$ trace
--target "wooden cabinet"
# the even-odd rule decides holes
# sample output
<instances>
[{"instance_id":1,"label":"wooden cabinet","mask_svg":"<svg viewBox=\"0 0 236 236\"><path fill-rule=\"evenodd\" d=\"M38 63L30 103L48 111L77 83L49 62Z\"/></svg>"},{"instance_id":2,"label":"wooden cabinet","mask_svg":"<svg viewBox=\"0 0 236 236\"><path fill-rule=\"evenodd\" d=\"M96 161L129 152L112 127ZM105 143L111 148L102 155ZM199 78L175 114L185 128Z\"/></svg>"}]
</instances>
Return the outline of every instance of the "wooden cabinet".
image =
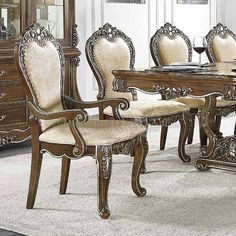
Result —
<instances>
[{"instance_id":1,"label":"wooden cabinet","mask_svg":"<svg viewBox=\"0 0 236 236\"><path fill-rule=\"evenodd\" d=\"M27 99L24 90L18 77L18 73L14 63L14 47L15 43L25 28L36 21L49 30L57 39L63 47L66 61L65 66L65 84L64 89L66 94L78 99L76 81L76 69L78 65L80 53L77 47L78 42L77 25L75 25L75 0L0 0L0 146L10 143L18 142L22 142L30 136L30 132L28 118Z\"/></svg>"}]
</instances>

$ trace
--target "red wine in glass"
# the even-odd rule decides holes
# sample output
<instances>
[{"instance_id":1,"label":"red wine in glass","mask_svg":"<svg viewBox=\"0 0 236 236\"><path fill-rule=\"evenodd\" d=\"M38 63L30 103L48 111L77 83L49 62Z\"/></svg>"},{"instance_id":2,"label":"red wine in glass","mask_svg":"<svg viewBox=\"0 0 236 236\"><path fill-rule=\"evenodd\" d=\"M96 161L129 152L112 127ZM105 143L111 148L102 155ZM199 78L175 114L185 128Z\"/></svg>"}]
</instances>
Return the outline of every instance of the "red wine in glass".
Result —
<instances>
[{"instance_id":1,"label":"red wine in glass","mask_svg":"<svg viewBox=\"0 0 236 236\"><path fill-rule=\"evenodd\" d=\"M196 51L199 55L199 67L201 67L201 54L206 50L207 46L206 40L205 37L201 36L195 36L193 40L193 47L194 51Z\"/></svg>"}]
</instances>

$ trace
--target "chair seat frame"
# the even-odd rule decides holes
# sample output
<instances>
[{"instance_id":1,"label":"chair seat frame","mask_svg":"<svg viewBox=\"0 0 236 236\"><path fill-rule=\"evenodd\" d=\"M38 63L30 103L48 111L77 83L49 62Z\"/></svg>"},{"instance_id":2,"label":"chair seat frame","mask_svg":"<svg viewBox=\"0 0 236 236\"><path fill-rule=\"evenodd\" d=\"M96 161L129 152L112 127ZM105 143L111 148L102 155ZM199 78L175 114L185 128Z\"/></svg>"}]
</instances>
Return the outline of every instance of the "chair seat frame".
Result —
<instances>
[{"instance_id":1,"label":"chair seat frame","mask_svg":"<svg viewBox=\"0 0 236 236\"><path fill-rule=\"evenodd\" d=\"M87 146L76 124L77 123L85 123L88 119L88 113L83 109L98 108L101 113L106 107L111 106L116 119L120 119L119 109L127 109L130 103L125 99L116 99L104 100L93 102L88 102L78 101L63 94L64 76L64 56L61 47L55 40L51 33L36 23L25 30L22 38L15 47L14 52L17 68L28 97L28 105L30 112L29 123L30 123L32 142L32 153L30 181L26 208L32 209L34 205L37 191L41 168L42 163L43 153L48 153L53 156L62 158L60 189L60 194L65 194L66 192L69 174L71 159L79 159L86 156L91 156L95 158L98 166L98 208L100 216L106 220L110 215L110 211L108 205L108 191L112 168L112 157L113 153L120 154L134 153L134 158L131 183L133 191L137 196L141 197L145 196L146 190L140 186L140 178L141 168L144 162L143 138L144 134L139 134L131 140L127 140L107 146L102 145L94 146ZM26 69L24 58L24 51L28 44L33 41L43 47L47 41L52 42L59 54L61 65L61 98L64 110L59 112L45 112L39 107ZM50 120L59 118L65 118L69 124L70 130L75 140L75 145L68 145L43 142L39 141L39 137L43 132L40 125L40 120Z\"/></svg>"},{"instance_id":2,"label":"chair seat frame","mask_svg":"<svg viewBox=\"0 0 236 236\"><path fill-rule=\"evenodd\" d=\"M87 40L85 49L87 60L93 72L98 84L98 88L99 92L97 98L99 100L103 99L107 99L107 90L106 81L97 63L95 52L94 53L97 42L101 39L105 39L110 42L114 42L115 39L119 38L123 40L127 44L129 51L130 55L129 68L132 69L134 68L135 58L135 49L131 40L128 36L118 29L114 27L108 23L103 26L93 33L91 37ZM164 124L166 128L173 123L179 121L181 129L178 146L178 151L180 159L184 162L188 162L191 160L190 156L186 154L185 149L185 144L187 137L189 125L189 112L182 112L167 116L163 116L140 118L122 118L122 119L135 121L136 122L141 123L147 126L150 125L160 125ZM132 93L133 100L137 100L137 93L135 89L130 89L128 92ZM101 113L101 119L113 119L113 116L106 115ZM147 140L145 141L144 150L146 156L149 148ZM161 141L166 138L161 137Z\"/></svg>"}]
</instances>

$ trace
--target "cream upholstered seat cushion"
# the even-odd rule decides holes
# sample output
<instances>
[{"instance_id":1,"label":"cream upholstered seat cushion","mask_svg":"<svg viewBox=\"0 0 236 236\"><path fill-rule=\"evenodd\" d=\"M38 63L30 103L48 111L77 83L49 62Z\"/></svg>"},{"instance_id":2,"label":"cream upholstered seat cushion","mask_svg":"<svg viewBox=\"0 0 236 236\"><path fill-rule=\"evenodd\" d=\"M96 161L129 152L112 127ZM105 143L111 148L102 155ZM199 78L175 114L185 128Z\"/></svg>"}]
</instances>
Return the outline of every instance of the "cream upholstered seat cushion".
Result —
<instances>
[{"instance_id":1,"label":"cream upholstered seat cushion","mask_svg":"<svg viewBox=\"0 0 236 236\"><path fill-rule=\"evenodd\" d=\"M184 104L189 106L191 108L198 108L203 107L205 103L205 99L204 98L200 98L190 97L186 96L188 97L184 97L176 98L175 101L180 102Z\"/></svg>"},{"instance_id":2,"label":"cream upholstered seat cushion","mask_svg":"<svg viewBox=\"0 0 236 236\"><path fill-rule=\"evenodd\" d=\"M37 104L40 108L46 112L54 112L63 110L61 99L61 68L59 56L57 51L55 47L52 43L48 41L44 47L40 46L35 42L30 42L25 52L25 60L26 70L28 74L30 82L33 88L33 92L37 100ZM56 119L47 121L45 120L40 120L41 127L43 131L52 126L66 122L66 119Z\"/></svg>"},{"instance_id":3,"label":"cream upholstered seat cushion","mask_svg":"<svg viewBox=\"0 0 236 236\"><path fill-rule=\"evenodd\" d=\"M213 52L215 56L216 60L216 62L219 62L228 61L236 58L236 43L232 36L229 35L225 38L221 38L220 36L216 35L213 40L212 44Z\"/></svg>"},{"instance_id":4,"label":"cream upholstered seat cushion","mask_svg":"<svg viewBox=\"0 0 236 236\"><path fill-rule=\"evenodd\" d=\"M159 46L160 57L163 64L164 65L168 65L175 62L184 62L188 61L188 49L187 45L185 41L181 36L177 35L174 39L171 39L166 36L163 36L160 41Z\"/></svg>"},{"instance_id":5,"label":"cream upholstered seat cushion","mask_svg":"<svg viewBox=\"0 0 236 236\"><path fill-rule=\"evenodd\" d=\"M134 138L138 135L146 132L146 127L140 124L133 122L129 121L115 120L90 120L85 123L81 124L77 123L80 132L85 141L86 145L91 146L105 145L106 146L111 145ZM39 138L40 141L43 142L58 144L65 144L74 145L75 141L73 136L70 130L68 123L50 128L42 133Z\"/></svg>"},{"instance_id":6,"label":"cream upholstered seat cushion","mask_svg":"<svg viewBox=\"0 0 236 236\"><path fill-rule=\"evenodd\" d=\"M129 62L130 64L130 52L126 42L124 42L124 40L120 38L116 38L111 42L104 38L100 38L102 39L97 40L94 50L94 55L97 66L102 76L105 81L105 94L106 98L125 98L131 101L132 97L131 93L114 92L112 82L113 84L114 77L112 73L113 70L118 69L122 70L123 69L129 69L130 67Z\"/></svg>"},{"instance_id":7,"label":"cream upholstered seat cushion","mask_svg":"<svg viewBox=\"0 0 236 236\"><path fill-rule=\"evenodd\" d=\"M138 118L152 117L161 116L166 116L176 114L182 112L188 111L189 107L181 103L174 101L170 100L168 101L162 100L159 100L155 101L131 101L130 103L130 107L129 109L124 111L120 110L120 114L122 118L133 118L131 119ZM111 116L113 116L112 109L111 107L107 107L104 111L104 114Z\"/></svg>"}]
</instances>

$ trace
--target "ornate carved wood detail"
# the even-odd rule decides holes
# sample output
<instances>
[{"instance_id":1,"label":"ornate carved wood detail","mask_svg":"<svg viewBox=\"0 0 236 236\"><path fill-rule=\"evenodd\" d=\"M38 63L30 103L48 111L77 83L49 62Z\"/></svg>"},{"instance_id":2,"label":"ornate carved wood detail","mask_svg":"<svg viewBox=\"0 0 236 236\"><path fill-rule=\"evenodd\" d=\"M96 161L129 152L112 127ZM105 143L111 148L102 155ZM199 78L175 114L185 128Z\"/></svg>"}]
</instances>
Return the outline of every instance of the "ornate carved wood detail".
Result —
<instances>
[{"instance_id":1,"label":"ornate carved wood detail","mask_svg":"<svg viewBox=\"0 0 236 236\"><path fill-rule=\"evenodd\" d=\"M9 131L0 131L0 147L4 146L8 144L21 142L27 140L30 136L30 128L25 129L27 130L20 130L16 129Z\"/></svg>"},{"instance_id":2,"label":"ornate carved wood detail","mask_svg":"<svg viewBox=\"0 0 236 236\"><path fill-rule=\"evenodd\" d=\"M76 57L72 59L72 63L76 65L77 66L79 66L80 62L80 57L78 57L80 56Z\"/></svg>"},{"instance_id":3,"label":"ornate carved wood detail","mask_svg":"<svg viewBox=\"0 0 236 236\"><path fill-rule=\"evenodd\" d=\"M216 159L217 160L234 163L236 163L236 137L226 137L228 138L223 138L219 140L217 140L216 145L216 147L214 151L214 156Z\"/></svg>"},{"instance_id":4,"label":"ornate carved wood detail","mask_svg":"<svg viewBox=\"0 0 236 236\"><path fill-rule=\"evenodd\" d=\"M170 116L156 117L148 118L148 123L151 125L160 125L164 127L167 127L176 122L180 119L181 115L181 113L177 114L175 114Z\"/></svg>"},{"instance_id":5,"label":"ornate carved wood detail","mask_svg":"<svg viewBox=\"0 0 236 236\"><path fill-rule=\"evenodd\" d=\"M76 24L74 24L72 30L72 47L75 48L78 46L79 42L79 38L77 29L78 25Z\"/></svg>"},{"instance_id":6,"label":"ornate carved wood detail","mask_svg":"<svg viewBox=\"0 0 236 236\"><path fill-rule=\"evenodd\" d=\"M65 67L65 60L64 56L63 51L60 44L56 41L53 35L47 30L43 27L41 27L38 23L34 23L30 28L27 28L19 42L18 41L20 55L19 56L22 72L25 78L30 86L29 90L33 92L32 94L34 98L34 99L37 103L38 104L39 99L37 98L37 94L34 89L34 87L31 82L29 78L29 76L26 65L25 64L25 53L31 42L36 42L39 46L44 47L45 47L47 42L50 41L55 47L58 52L59 57L61 66L60 65L61 73L61 94L63 94L64 90L63 85L64 87Z\"/></svg>"},{"instance_id":7,"label":"ornate carved wood detail","mask_svg":"<svg viewBox=\"0 0 236 236\"><path fill-rule=\"evenodd\" d=\"M153 85L153 89L167 99L167 100L172 99L179 97L187 96L187 95L191 94L192 90L191 88L185 87L174 87L166 86L162 86L158 84L154 86Z\"/></svg>"},{"instance_id":8,"label":"ornate carved wood detail","mask_svg":"<svg viewBox=\"0 0 236 236\"><path fill-rule=\"evenodd\" d=\"M129 88L127 86L127 80L118 78L116 78L115 80L114 78L113 85L113 90L119 92L129 92Z\"/></svg>"},{"instance_id":9,"label":"ornate carved wood detail","mask_svg":"<svg viewBox=\"0 0 236 236\"><path fill-rule=\"evenodd\" d=\"M188 48L188 61L191 61L192 59L192 46L190 41L188 37L180 30L174 26L169 23L167 23L163 26L152 36L150 45L151 53L153 59L157 67L158 66L163 66L163 64L160 56L159 45L163 37L167 37L172 40L179 36L184 40Z\"/></svg>"},{"instance_id":10,"label":"ornate carved wood detail","mask_svg":"<svg viewBox=\"0 0 236 236\"><path fill-rule=\"evenodd\" d=\"M111 25L107 23L105 25L95 32L93 34L87 41L85 49L86 49L86 56L89 64L91 68L92 69L98 83L99 91L99 95L98 93L97 99L102 99L106 98L106 88L107 90L106 81L104 77L104 76L99 67L95 53L95 48L100 39L104 39L108 40L110 42L114 42L116 38L121 38L127 45L129 49L130 55L130 61L129 65L131 70L134 66L135 60L135 50L132 42L130 38L121 31Z\"/></svg>"},{"instance_id":11,"label":"ornate carved wood detail","mask_svg":"<svg viewBox=\"0 0 236 236\"><path fill-rule=\"evenodd\" d=\"M129 155L133 153L134 152L134 148L136 144L139 140L139 137L137 137L133 139L128 141L122 142L112 145L112 150L113 154L118 155L118 154Z\"/></svg>"},{"instance_id":12,"label":"ornate carved wood detail","mask_svg":"<svg viewBox=\"0 0 236 236\"><path fill-rule=\"evenodd\" d=\"M236 111L236 105L234 106L224 107L216 108L216 115L225 117L232 113Z\"/></svg>"},{"instance_id":13,"label":"ornate carved wood detail","mask_svg":"<svg viewBox=\"0 0 236 236\"><path fill-rule=\"evenodd\" d=\"M216 62L216 58L214 54L213 45L214 38L217 36L221 37L223 39L228 38L226 37L231 36L236 42L236 35L230 30L225 26L220 23L219 23L207 34L206 38L208 46L207 51L206 50L208 58L210 61L211 62Z\"/></svg>"},{"instance_id":14,"label":"ornate carved wood detail","mask_svg":"<svg viewBox=\"0 0 236 236\"><path fill-rule=\"evenodd\" d=\"M223 98L227 100L236 100L236 85L225 85L225 89L224 96Z\"/></svg>"},{"instance_id":15,"label":"ornate carved wood detail","mask_svg":"<svg viewBox=\"0 0 236 236\"><path fill-rule=\"evenodd\" d=\"M98 146L97 150L99 153L103 153L102 161L101 166L102 164L102 169L104 177L104 179L109 179L111 174L112 164L112 156L111 154L112 150L112 146Z\"/></svg>"},{"instance_id":16,"label":"ornate carved wood detail","mask_svg":"<svg viewBox=\"0 0 236 236\"><path fill-rule=\"evenodd\" d=\"M0 138L0 147L4 146L8 144L13 143L13 142L16 137L16 135L11 135L13 136L7 136L3 138Z\"/></svg>"}]
</instances>

